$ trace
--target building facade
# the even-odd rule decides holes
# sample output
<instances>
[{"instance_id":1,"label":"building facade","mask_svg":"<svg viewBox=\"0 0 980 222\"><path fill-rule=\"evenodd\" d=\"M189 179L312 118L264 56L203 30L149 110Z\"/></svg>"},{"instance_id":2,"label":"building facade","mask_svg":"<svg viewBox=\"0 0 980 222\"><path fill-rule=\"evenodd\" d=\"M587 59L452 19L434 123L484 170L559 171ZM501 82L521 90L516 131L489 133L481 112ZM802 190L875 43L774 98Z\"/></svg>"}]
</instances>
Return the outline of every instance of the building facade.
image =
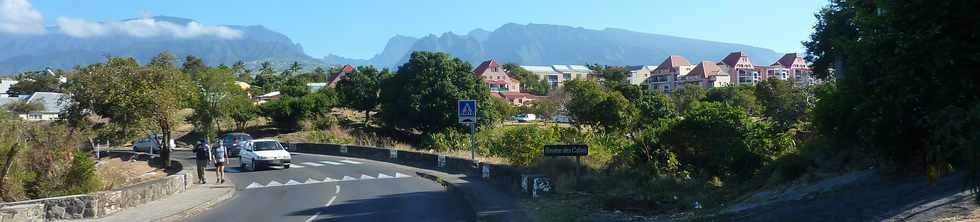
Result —
<instances>
[{"instance_id":1,"label":"building facade","mask_svg":"<svg viewBox=\"0 0 980 222\"><path fill-rule=\"evenodd\" d=\"M685 57L674 55L670 55L666 59L651 72L649 79L650 85L649 90L657 90L665 92L671 92L680 81L679 77L684 76L691 72L695 66L690 64L690 63Z\"/></svg>"},{"instance_id":2,"label":"building facade","mask_svg":"<svg viewBox=\"0 0 980 222\"><path fill-rule=\"evenodd\" d=\"M474 74L488 85L492 93L505 92L513 92L517 93L521 92L520 85L520 81L509 76L506 70L494 60L489 60L482 63L474 70Z\"/></svg>"},{"instance_id":3,"label":"building facade","mask_svg":"<svg viewBox=\"0 0 980 222\"><path fill-rule=\"evenodd\" d=\"M630 84L637 85L650 85L649 78L651 77L652 73L658 66L645 65L643 66L638 66L626 67L630 70L629 75L627 79Z\"/></svg>"},{"instance_id":4,"label":"building facade","mask_svg":"<svg viewBox=\"0 0 980 222\"><path fill-rule=\"evenodd\" d=\"M745 53L740 51L738 52L733 52L721 60L717 65L718 65L727 69L729 73L729 77L733 85L754 85L765 78L764 72L760 72Z\"/></svg>"}]
</instances>

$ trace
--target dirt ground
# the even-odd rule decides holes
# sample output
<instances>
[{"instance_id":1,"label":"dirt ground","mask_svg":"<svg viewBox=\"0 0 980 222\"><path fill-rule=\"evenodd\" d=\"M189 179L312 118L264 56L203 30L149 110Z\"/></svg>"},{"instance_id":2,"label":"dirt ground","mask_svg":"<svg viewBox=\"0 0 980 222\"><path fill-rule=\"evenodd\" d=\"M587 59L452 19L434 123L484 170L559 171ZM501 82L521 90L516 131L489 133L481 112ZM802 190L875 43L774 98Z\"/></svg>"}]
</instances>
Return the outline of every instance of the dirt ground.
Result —
<instances>
[{"instance_id":1,"label":"dirt ground","mask_svg":"<svg viewBox=\"0 0 980 222\"><path fill-rule=\"evenodd\" d=\"M168 174L162 169L151 167L145 159L143 160L132 159L125 156L117 156L113 157L102 157L97 164L97 169L98 175L102 178L104 189L107 190L115 189L150 180L163 177Z\"/></svg>"}]
</instances>

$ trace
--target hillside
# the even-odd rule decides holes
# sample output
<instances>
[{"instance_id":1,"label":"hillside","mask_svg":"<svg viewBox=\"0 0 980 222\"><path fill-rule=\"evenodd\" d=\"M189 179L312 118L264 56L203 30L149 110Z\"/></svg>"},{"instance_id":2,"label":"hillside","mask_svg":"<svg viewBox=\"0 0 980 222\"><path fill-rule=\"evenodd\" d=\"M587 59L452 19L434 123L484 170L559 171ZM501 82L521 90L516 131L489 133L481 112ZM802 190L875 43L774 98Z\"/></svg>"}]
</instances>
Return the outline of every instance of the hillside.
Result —
<instances>
[{"instance_id":1,"label":"hillside","mask_svg":"<svg viewBox=\"0 0 980 222\"><path fill-rule=\"evenodd\" d=\"M769 49L745 45L702 40L638 32L612 28L597 30L556 25L534 24L523 25L510 23L500 27L492 32L480 29L474 30L465 35L446 33L439 35L429 35L416 40L409 37L397 36L391 39L383 52L369 59L351 59L333 55L324 58L324 62L331 64L367 64L379 66L392 67L407 61L408 54L413 51L436 51L447 52L474 64L490 58L503 62L535 65L558 64L581 64L594 63L614 65L627 65L656 64L669 55L683 55L692 61L707 60L717 61L732 51L744 51L754 60L763 63L774 61L782 54ZM403 47L413 40L410 47Z\"/></svg>"},{"instance_id":2,"label":"hillside","mask_svg":"<svg viewBox=\"0 0 980 222\"><path fill-rule=\"evenodd\" d=\"M116 34L85 37L77 37L66 34L57 27L48 27L48 34L30 36L7 34L0 34L0 51L0 74L11 74L22 71L43 69L44 67L61 68L70 68L76 65L87 64L103 61L106 56L122 56L133 57L142 62L146 62L161 52L168 51L181 58L191 54L202 58L205 62L212 65L223 64L231 64L240 60L254 65L262 61L270 61L282 67L293 61L299 61L307 65L320 64L318 60L311 58L304 53L301 45L293 42L289 37L261 26L242 26L228 25L227 27L242 32L241 37L232 39L209 36L202 36L187 38L179 38L168 36L141 37ZM159 16L151 18L157 22L167 22L180 25L186 25L194 20L172 17Z\"/></svg>"}]
</instances>

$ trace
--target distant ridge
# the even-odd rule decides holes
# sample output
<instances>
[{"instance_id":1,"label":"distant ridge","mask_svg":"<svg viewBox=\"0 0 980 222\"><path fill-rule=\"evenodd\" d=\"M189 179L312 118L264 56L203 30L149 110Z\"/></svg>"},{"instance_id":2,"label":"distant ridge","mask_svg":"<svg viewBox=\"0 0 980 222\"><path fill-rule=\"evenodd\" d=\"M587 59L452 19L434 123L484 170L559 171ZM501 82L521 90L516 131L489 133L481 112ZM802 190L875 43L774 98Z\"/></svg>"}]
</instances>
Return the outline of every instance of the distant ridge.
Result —
<instances>
[{"instance_id":1,"label":"distant ridge","mask_svg":"<svg viewBox=\"0 0 980 222\"><path fill-rule=\"evenodd\" d=\"M447 52L474 65L491 58L503 63L510 62L533 65L567 64L645 65L658 63L670 55L681 55L693 61L709 60L717 62L732 51L742 51L755 60L767 63L775 60L782 54L772 50L753 46L637 32L621 29L609 28L602 30L596 30L557 25L535 24L525 25L510 23L491 31L476 29L465 35L446 33L439 35L429 35L418 39L401 36L393 37L383 51L370 59L350 59L335 55L322 58L326 64L349 64L394 67L406 61L411 51L436 51Z\"/></svg>"}]
</instances>

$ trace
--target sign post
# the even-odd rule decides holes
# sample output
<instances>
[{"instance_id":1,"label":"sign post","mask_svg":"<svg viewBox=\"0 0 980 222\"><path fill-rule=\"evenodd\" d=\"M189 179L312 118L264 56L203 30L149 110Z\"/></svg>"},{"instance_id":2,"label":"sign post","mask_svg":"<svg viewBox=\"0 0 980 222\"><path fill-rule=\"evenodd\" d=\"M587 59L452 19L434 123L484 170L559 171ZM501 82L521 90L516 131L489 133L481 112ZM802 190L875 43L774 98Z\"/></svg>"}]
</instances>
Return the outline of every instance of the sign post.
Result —
<instances>
[{"instance_id":1,"label":"sign post","mask_svg":"<svg viewBox=\"0 0 980 222\"><path fill-rule=\"evenodd\" d=\"M574 156L576 160L576 178L578 178L580 174L581 165L580 161L580 157L588 155L588 145L545 145L543 152L544 156Z\"/></svg>"},{"instance_id":2,"label":"sign post","mask_svg":"<svg viewBox=\"0 0 980 222\"><path fill-rule=\"evenodd\" d=\"M457 114L459 121L459 123L469 125L470 129L471 149L471 160L475 163L477 163L476 157L477 147L475 139L475 126L477 119L477 105L476 100L459 100L457 104Z\"/></svg>"}]
</instances>

